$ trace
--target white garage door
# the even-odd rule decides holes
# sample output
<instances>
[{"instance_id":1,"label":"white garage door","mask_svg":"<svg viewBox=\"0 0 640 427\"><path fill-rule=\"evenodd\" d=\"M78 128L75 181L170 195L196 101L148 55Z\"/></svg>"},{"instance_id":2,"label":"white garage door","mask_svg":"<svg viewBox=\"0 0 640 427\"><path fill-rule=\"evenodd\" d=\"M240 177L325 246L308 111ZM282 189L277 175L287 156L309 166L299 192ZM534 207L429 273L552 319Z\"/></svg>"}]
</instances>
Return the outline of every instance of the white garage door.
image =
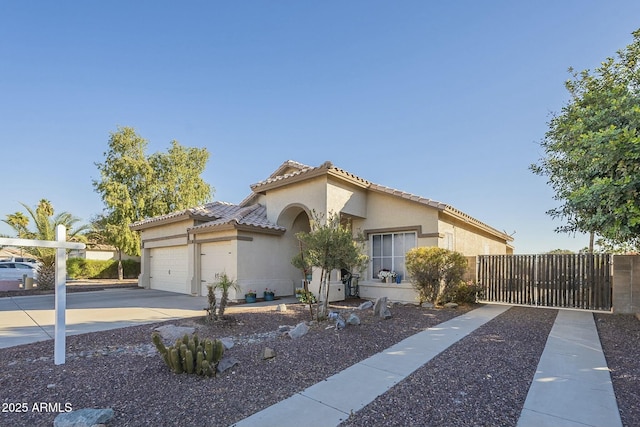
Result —
<instances>
[{"instance_id":1,"label":"white garage door","mask_svg":"<svg viewBox=\"0 0 640 427\"><path fill-rule=\"evenodd\" d=\"M218 280L219 275L224 272L228 274L230 279L236 280L232 273L230 264L231 258L230 252L232 243L228 242L217 242L203 243L201 246L201 279L202 283L201 290L201 295L204 296L207 294L207 285L214 283Z\"/></svg>"},{"instance_id":2,"label":"white garage door","mask_svg":"<svg viewBox=\"0 0 640 427\"><path fill-rule=\"evenodd\" d=\"M150 288L160 290L173 292L190 294L190 287L187 283L187 246L183 245L150 249Z\"/></svg>"}]
</instances>

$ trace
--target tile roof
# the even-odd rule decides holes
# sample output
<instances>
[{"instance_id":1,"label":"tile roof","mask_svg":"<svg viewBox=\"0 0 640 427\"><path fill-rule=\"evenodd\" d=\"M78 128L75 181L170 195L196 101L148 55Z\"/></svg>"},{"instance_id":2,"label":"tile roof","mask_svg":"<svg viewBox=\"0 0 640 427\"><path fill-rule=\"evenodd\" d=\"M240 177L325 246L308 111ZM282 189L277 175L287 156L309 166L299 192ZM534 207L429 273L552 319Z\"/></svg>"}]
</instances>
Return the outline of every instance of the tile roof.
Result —
<instances>
[{"instance_id":1,"label":"tile roof","mask_svg":"<svg viewBox=\"0 0 640 427\"><path fill-rule=\"evenodd\" d=\"M302 175L312 171L316 171L322 169L328 169L334 166L330 162L326 162L317 167L308 166L301 163L290 160L288 160L281 165L276 171L266 179L250 186L253 191L262 186L280 181L290 180L293 177ZM281 173L288 169L287 166L296 170L292 172Z\"/></svg>"},{"instance_id":2,"label":"tile roof","mask_svg":"<svg viewBox=\"0 0 640 427\"><path fill-rule=\"evenodd\" d=\"M256 204L244 207L226 202L213 202L197 207L183 210L152 218L139 221L131 225L131 229L141 229L165 223L169 223L185 219L193 219L206 221L205 223L188 229L189 231L196 230L229 224L233 225L236 224L277 231L283 231L286 229L268 221L266 214L266 209L263 205Z\"/></svg>"},{"instance_id":3,"label":"tile roof","mask_svg":"<svg viewBox=\"0 0 640 427\"><path fill-rule=\"evenodd\" d=\"M188 231L200 231L206 229L213 228L225 225L240 225L259 228L267 230L280 231L285 231L285 228L272 223L267 218L266 211L266 207L259 204L255 204L246 207L242 207L237 205L227 205L225 210L220 212L220 215L217 219L189 228Z\"/></svg>"},{"instance_id":4,"label":"tile roof","mask_svg":"<svg viewBox=\"0 0 640 427\"><path fill-rule=\"evenodd\" d=\"M274 186L284 185L289 181L293 182L299 180L316 176L324 173L328 173L340 177L369 190L381 192L435 208L468 223L472 224L493 234L499 236L507 241L514 241L511 236L492 227L453 207L447 204L399 190L374 183L357 176L343 169L336 167L328 161L317 167L312 167L288 160L285 164L296 164L300 166L299 170L285 174L278 175L274 174L265 180L250 186L254 194ZM248 198L244 200L250 200L249 196Z\"/></svg>"},{"instance_id":5,"label":"tile roof","mask_svg":"<svg viewBox=\"0 0 640 427\"><path fill-rule=\"evenodd\" d=\"M198 207L184 210L137 222L131 225L131 229L141 229L146 227L179 220L191 218L209 221L188 229L195 231L226 225L241 225L279 232L286 229L269 221L266 216L266 208L254 202L257 194L272 188L276 188L293 182L327 174L343 179L369 190L388 194L435 208L460 220L471 224L508 241L514 240L511 236L492 227L447 204L399 190L370 182L334 165L329 160L316 167L309 166L292 160L287 160L266 179L250 186L253 192L238 205L222 202L214 202Z\"/></svg>"}]
</instances>

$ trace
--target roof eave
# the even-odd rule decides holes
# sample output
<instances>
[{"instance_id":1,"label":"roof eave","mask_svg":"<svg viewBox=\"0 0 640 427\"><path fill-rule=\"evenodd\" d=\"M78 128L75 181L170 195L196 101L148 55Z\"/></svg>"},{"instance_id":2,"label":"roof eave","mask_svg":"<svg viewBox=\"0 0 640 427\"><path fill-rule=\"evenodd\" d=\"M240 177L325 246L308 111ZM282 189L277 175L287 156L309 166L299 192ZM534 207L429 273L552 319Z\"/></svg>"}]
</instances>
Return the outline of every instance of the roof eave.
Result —
<instances>
[{"instance_id":1,"label":"roof eave","mask_svg":"<svg viewBox=\"0 0 640 427\"><path fill-rule=\"evenodd\" d=\"M190 212L186 212L179 215L172 216L155 220L151 219L145 220L135 223L129 225L129 228L134 231L140 231L144 229L155 227L160 225L164 225L189 219L199 218L199 216L195 216L189 213ZM212 218L207 218L210 220Z\"/></svg>"}]
</instances>

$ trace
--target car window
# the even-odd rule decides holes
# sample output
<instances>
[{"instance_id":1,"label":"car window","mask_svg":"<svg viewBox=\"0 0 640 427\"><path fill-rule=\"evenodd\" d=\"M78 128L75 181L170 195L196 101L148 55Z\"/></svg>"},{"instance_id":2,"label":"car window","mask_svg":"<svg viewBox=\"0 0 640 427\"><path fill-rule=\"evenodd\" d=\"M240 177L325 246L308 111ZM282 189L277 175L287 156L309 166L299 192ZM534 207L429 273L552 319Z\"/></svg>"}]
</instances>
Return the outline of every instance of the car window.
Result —
<instances>
[{"instance_id":1,"label":"car window","mask_svg":"<svg viewBox=\"0 0 640 427\"><path fill-rule=\"evenodd\" d=\"M0 268L8 268L10 267L6 264L0 264Z\"/></svg>"},{"instance_id":2,"label":"car window","mask_svg":"<svg viewBox=\"0 0 640 427\"><path fill-rule=\"evenodd\" d=\"M25 264L21 264L17 263L15 264L15 268L20 269L31 269L31 267Z\"/></svg>"}]
</instances>

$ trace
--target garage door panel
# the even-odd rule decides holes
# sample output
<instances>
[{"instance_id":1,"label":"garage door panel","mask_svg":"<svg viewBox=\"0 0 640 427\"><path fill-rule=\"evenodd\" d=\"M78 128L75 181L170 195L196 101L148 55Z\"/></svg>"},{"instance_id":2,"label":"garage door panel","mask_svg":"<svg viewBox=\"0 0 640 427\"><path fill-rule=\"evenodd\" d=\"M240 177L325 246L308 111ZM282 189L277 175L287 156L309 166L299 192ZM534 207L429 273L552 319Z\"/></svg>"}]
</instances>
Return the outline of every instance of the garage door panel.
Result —
<instances>
[{"instance_id":1,"label":"garage door panel","mask_svg":"<svg viewBox=\"0 0 640 427\"><path fill-rule=\"evenodd\" d=\"M172 247L152 248L150 251L150 285L151 289L182 293L190 293L187 283L188 266L187 253L187 246L170 246Z\"/></svg>"},{"instance_id":2,"label":"garage door panel","mask_svg":"<svg viewBox=\"0 0 640 427\"><path fill-rule=\"evenodd\" d=\"M201 269L200 273L201 281L201 295L206 297L207 291L207 285L217 281L221 272L228 272L230 257L229 251L230 253L231 246L230 242L211 242L201 244ZM235 279L233 276L231 279Z\"/></svg>"}]
</instances>

